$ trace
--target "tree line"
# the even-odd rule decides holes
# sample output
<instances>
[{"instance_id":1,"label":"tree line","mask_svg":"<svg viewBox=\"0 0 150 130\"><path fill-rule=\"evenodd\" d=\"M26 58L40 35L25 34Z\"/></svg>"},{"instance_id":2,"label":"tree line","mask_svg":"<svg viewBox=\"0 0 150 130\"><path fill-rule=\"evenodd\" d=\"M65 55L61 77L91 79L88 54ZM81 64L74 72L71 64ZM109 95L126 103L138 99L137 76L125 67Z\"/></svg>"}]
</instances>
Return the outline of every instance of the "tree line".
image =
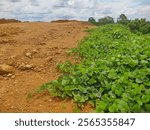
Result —
<instances>
[{"instance_id":1,"label":"tree line","mask_svg":"<svg viewBox=\"0 0 150 130\"><path fill-rule=\"evenodd\" d=\"M117 24L122 24L128 26L130 28L132 32L137 33L142 32L140 33L146 34L150 33L150 21L146 20L146 18L137 19L139 18L137 18L133 20L129 20L125 14L121 14L117 19L117 23L116 21ZM98 26L112 23L115 23L114 20L115 19L109 16L106 16L106 17L100 19L99 18L97 22L93 17L90 17L88 20L89 22L94 24Z\"/></svg>"}]
</instances>

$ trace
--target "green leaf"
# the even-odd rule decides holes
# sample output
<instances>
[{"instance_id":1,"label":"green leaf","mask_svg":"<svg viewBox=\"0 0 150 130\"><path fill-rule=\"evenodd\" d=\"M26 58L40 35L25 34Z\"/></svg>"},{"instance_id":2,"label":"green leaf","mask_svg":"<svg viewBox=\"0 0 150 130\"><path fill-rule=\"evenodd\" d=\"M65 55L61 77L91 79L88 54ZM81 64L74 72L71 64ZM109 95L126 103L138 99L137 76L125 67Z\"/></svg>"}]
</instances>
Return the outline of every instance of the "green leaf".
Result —
<instances>
[{"instance_id":1,"label":"green leaf","mask_svg":"<svg viewBox=\"0 0 150 130\"><path fill-rule=\"evenodd\" d=\"M145 104L144 106L145 112L149 112L150 114L150 102L149 104Z\"/></svg>"},{"instance_id":2,"label":"green leaf","mask_svg":"<svg viewBox=\"0 0 150 130\"><path fill-rule=\"evenodd\" d=\"M145 66L147 63L148 65L148 61L144 60L143 61L142 59L140 63Z\"/></svg>"},{"instance_id":3,"label":"green leaf","mask_svg":"<svg viewBox=\"0 0 150 130\"><path fill-rule=\"evenodd\" d=\"M62 84L63 86L67 85L67 81L66 80L62 80Z\"/></svg>"},{"instance_id":4,"label":"green leaf","mask_svg":"<svg viewBox=\"0 0 150 130\"><path fill-rule=\"evenodd\" d=\"M134 97L134 99L138 104L138 105L142 106L143 105L143 101L142 101L140 96L138 95Z\"/></svg>"},{"instance_id":5,"label":"green leaf","mask_svg":"<svg viewBox=\"0 0 150 130\"><path fill-rule=\"evenodd\" d=\"M134 104L131 108L132 112L141 112L141 108L139 104Z\"/></svg>"},{"instance_id":6,"label":"green leaf","mask_svg":"<svg viewBox=\"0 0 150 130\"><path fill-rule=\"evenodd\" d=\"M117 85L115 92L115 93L117 96L121 96L124 90L122 87L123 86Z\"/></svg>"},{"instance_id":7,"label":"green leaf","mask_svg":"<svg viewBox=\"0 0 150 130\"><path fill-rule=\"evenodd\" d=\"M141 79L137 78L136 79L136 83L142 83L143 81Z\"/></svg>"},{"instance_id":8,"label":"green leaf","mask_svg":"<svg viewBox=\"0 0 150 130\"><path fill-rule=\"evenodd\" d=\"M142 102L145 103L149 102L150 100L150 95L143 95L142 98Z\"/></svg>"},{"instance_id":9,"label":"green leaf","mask_svg":"<svg viewBox=\"0 0 150 130\"><path fill-rule=\"evenodd\" d=\"M114 103L114 104L109 107L109 112L114 113L114 112L118 112L118 108L117 104Z\"/></svg>"},{"instance_id":10,"label":"green leaf","mask_svg":"<svg viewBox=\"0 0 150 130\"><path fill-rule=\"evenodd\" d=\"M96 82L97 81L93 78L91 78L88 82L89 85L95 84Z\"/></svg>"},{"instance_id":11,"label":"green leaf","mask_svg":"<svg viewBox=\"0 0 150 130\"><path fill-rule=\"evenodd\" d=\"M96 103L96 107L98 111L104 111L106 109L107 105L105 102L101 101L97 101Z\"/></svg>"},{"instance_id":12,"label":"green leaf","mask_svg":"<svg viewBox=\"0 0 150 130\"><path fill-rule=\"evenodd\" d=\"M75 97L74 98L75 102L83 103L88 100L88 96L83 96L82 94L82 96L78 94L73 96Z\"/></svg>"},{"instance_id":13,"label":"green leaf","mask_svg":"<svg viewBox=\"0 0 150 130\"><path fill-rule=\"evenodd\" d=\"M112 79L116 79L118 77L116 71L113 69L111 69L108 75L108 78Z\"/></svg>"},{"instance_id":14,"label":"green leaf","mask_svg":"<svg viewBox=\"0 0 150 130\"><path fill-rule=\"evenodd\" d=\"M115 101L118 107L118 110L120 110L120 112L129 112L129 110L130 110L127 102L121 99L116 99L116 101Z\"/></svg>"}]
</instances>

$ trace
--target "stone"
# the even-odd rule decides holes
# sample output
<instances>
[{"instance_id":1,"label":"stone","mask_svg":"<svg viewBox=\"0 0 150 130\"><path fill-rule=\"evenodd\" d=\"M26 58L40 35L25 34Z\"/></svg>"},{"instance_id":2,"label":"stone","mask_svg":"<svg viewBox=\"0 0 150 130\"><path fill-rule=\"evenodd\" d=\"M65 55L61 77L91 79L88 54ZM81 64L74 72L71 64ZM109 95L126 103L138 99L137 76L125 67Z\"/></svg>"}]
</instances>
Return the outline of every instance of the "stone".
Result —
<instances>
[{"instance_id":1,"label":"stone","mask_svg":"<svg viewBox=\"0 0 150 130\"><path fill-rule=\"evenodd\" d=\"M54 59L52 57L48 57L45 59L47 62L50 62Z\"/></svg>"},{"instance_id":2,"label":"stone","mask_svg":"<svg viewBox=\"0 0 150 130\"><path fill-rule=\"evenodd\" d=\"M31 58L32 57L32 53L29 52L25 54L27 56L25 57Z\"/></svg>"},{"instance_id":3,"label":"stone","mask_svg":"<svg viewBox=\"0 0 150 130\"><path fill-rule=\"evenodd\" d=\"M26 69L25 65L26 67L25 63L22 63L18 65L18 69L21 70L25 70Z\"/></svg>"},{"instance_id":4,"label":"stone","mask_svg":"<svg viewBox=\"0 0 150 130\"><path fill-rule=\"evenodd\" d=\"M30 64L21 63L18 67L18 69L22 71L29 70L34 68L34 66Z\"/></svg>"},{"instance_id":5,"label":"stone","mask_svg":"<svg viewBox=\"0 0 150 130\"><path fill-rule=\"evenodd\" d=\"M32 51L34 54L38 53L38 50L35 49Z\"/></svg>"},{"instance_id":6,"label":"stone","mask_svg":"<svg viewBox=\"0 0 150 130\"><path fill-rule=\"evenodd\" d=\"M17 76L13 75L12 74L11 79L15 79L15 77Z\"/></svg>"},{"instance_id":7,"label":"stone","mask_svg":"<svg viewBox=\"0 0 150 130\"><path fill-rule=\"evenodd\" d=\"M10 73L6 76L8 77L12 77L14 75Z\"/></svg>"},{"instance_id":8,"label":"stone","mask_svg":"<svg viewBox=\"0 0 150 130\"><path fill-rule=\"evenodd\" d=\"M33 65L27 64L26 67L28 69L32 69L33 67Z\"/></svg>"},{"instance_id":9,"label":"stone","mask_svg":"<svg viewBox=\"0 0 150 130\"><path fill-rule=\"evenodd\" d=\"M14 72L14 68L12 66L5 64L1 64L0 67L0 75L7 74Z\"/></svg>"}]
</instances>

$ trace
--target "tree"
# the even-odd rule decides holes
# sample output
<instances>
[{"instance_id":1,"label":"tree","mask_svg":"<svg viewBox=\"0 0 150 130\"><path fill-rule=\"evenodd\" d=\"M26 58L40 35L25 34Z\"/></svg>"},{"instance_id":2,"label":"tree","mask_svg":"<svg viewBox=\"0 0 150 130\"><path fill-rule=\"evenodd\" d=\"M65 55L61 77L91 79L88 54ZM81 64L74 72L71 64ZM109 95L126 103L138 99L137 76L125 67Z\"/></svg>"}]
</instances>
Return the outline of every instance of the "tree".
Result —
<instances>
[{"instance_id":1,"label":"tree","mask_svg":"<svg viewBox=\"0 0 150 130\"><path fill-rule=\"evenodd\" d=\"M150 21L149 23L142 27L141 28L141 32L144 34L148 34L149 33L150 35Z\"/></svg>"},{"instance_id":2,"label":"tree","mask_svg":"<svg viewBox=\"0 0 150 130\"><path fill-rule=\"evenodd\" d=\"M148 20L147 22L145 18L141 18L143 19L138 19L130 20L130 23L129 21L128 25L132 32L136 33L139 32L143 32L141 33L146 34L150 33L150 23Z\"/></svg>"},{"instance_id":3,"label":"tree","mask_svg":"<svg viewBox=\"0 0 150 130\"><path fill-rule=\"evenodd\" d=\"M114 19L112 17L108 16L103 18L102 18L98 20L99 24L102 25L110 23L114 23Z\"/></svg>"},{"instance_id":4,"label":"tree","mask_svg":"<svg viewBox=\"0 0 150 130\"><path fill-rule=\"evenodd\" d=\"M96 20L92 17L91 17L87 20L91 23L96 23Z\"/></svg>"},{"instance_id":5,"label":"tree","mask_svg":"<svg viewBox=\"0 0 150 130\"><path fill-rule=\"evenodd\" d=\"M117 23L126 24L128 24L129 21L126 15L125 14L121 14L117 19Z\"/></svg>"}]
</instances>

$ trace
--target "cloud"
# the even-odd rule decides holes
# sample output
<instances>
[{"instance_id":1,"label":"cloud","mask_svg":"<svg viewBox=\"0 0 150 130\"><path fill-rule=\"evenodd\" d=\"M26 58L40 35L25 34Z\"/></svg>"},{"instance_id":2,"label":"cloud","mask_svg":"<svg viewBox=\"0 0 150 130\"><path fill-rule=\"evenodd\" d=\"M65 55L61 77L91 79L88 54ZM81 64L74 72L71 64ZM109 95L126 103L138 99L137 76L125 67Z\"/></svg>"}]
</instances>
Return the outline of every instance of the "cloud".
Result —
<instances>
[{"instance_id":1,"label":"cloud","mask_svg":"<svg viewBox=\"0 0 150 130\"><path fill-rule=\"evenodd\" d=\"M135 1L141 5L150 5L150 0L137 0Z\"/></svg>"},{"instance_id":2,"label":"cloud","mask_svg":"<svg viewBox=\"0 0 150 130\"><path fill-rule=\"evenodd\" d=\"M47 21L59 19L71 19L86 20L90 17L92 16L96 18L97 19L108 15L117 18L121 13L125 13L129 18L141 17L145 17L150 20L150 14L149 16L150 6L150 1L148 0L96 0L0 0L0 18L13 18L22 20L41 21Z\"/></svg>"},{"instance_id":3,"label":"cloud","mask_svg":"<svg viewBox=\"0 0 150 130\"><path fill-rule=\"evenodd\" d=\"M10 2L20 2L22 0L10 0Z\"/></svg>"}]
</instances>

